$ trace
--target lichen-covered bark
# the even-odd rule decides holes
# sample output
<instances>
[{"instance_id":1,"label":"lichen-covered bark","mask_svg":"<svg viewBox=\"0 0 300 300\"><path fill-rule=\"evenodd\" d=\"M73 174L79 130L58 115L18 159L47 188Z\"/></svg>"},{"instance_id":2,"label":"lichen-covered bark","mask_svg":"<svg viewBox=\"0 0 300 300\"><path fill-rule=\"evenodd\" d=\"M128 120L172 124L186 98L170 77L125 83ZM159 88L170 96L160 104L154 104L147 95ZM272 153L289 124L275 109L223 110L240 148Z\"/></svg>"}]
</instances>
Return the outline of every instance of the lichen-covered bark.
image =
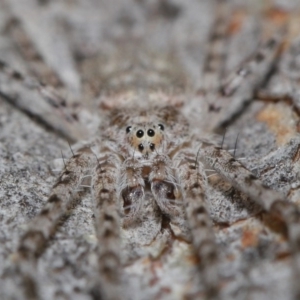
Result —
<instances>
[{"instance_id":1,"label":"lichen-covered bark","mask_svg":"<svg viewBox=\"0 0 300 300\"><path fill-rule=\"evenodd\" d=\"M92 133L96 131L98 122L93 113L98 110L105 111L132 96L151 101L153 86L158 94L164 92L171 104L190 103L185 112L190 115L193 129L207 135L219 113L230 103L214 99L210 111L206 112L200 104L203 95L201 70L205 64L206 41L215 18L218 1L137 1L123 0L102 2L93 0L63 1L42 1L28 0L18 1L0 0L0 60L29 76L50 84L67 99L69 109L79 124L84 124ZM242 111L227 127L224 148L233 149L238 135L238 141L235 156L268 186L283 193L287 200L300 206L299 158L299 122L298 95L300 72L299 58L300 8L298 1L237 1L229 1L230 11L228 18L225 73L234 69L257 48L260 40L266 40L277 26L287 23L287 34L281 50L282 58L272 70L270 77ZM52 161L63 155L66 160L72 153L64 134L56 133L38 119L21 112L16 102L31 97L31 90L21 89L0 96L0 299L20 299L24 297L11 276L18 242L28 223L43 208L56 177ZM280 222L264 212L257 205L218 176L210 176L207 203L213 221L220 259L221 293L225 299L292 299L292 274L290 250L287 243L286 230ZM146 195L144 216L145 222L129 230L122 230L122 256L126 293L133 299L177 299L201 297L202 289L197 267L197 260L190 243L171 235L171 231L163 226L160 213L151 209L151 195ZM38 261L37 278L41 294L44 299L92 299L97 297L96 239L92 199L85 189L66 215ZM48 102L53 110L53 120L66 120L65 112ZM0 77L0 87L4 90L7 79ZM158 236L150 245L146 243ZM146 76L148 86L144 86ZM142 89L148 92L139 93Z\"/></svg>"}]
</instances>

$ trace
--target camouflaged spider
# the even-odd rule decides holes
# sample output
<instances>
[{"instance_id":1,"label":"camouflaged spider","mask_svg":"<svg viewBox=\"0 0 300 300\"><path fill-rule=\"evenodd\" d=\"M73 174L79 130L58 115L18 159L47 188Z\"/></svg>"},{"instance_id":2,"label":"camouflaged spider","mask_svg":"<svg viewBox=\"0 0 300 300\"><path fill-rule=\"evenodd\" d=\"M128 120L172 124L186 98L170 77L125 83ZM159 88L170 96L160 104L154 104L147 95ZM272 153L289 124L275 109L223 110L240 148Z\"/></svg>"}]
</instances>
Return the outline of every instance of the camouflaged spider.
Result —
<instances>
[{"instance_id":1,"label":"camouflaged spider","mask_svg":"<svg viewBox=\"0 0 300 300\"><path fill-rule=\"evenodd\" d=\"M205 205L207 179L202 161L207 163L234 186L244 192L266 210L276 214L286 221L291 232L298 228L298 210L293 204L285 201L280 194L266 187L239 162L223 149L209 144L190 134L188 122L178 110L171 106L156 106L144 108L136 106L127 106L122 109L113 110L100 128L100 133L98 139L82 147L66 162L65 167L53 189L45 207L32 222L20 243L18 253L21 273L27 278L33 279L27 265L33 258L37 258L59 219L69 206L75 191L79 188L88 173L91 178L91 190L95 209L97 237L99 241L98 253L99 275L102 295L108 299L119 299L122 290L120 242L120 231L122 226L124 230L144 221L142 217L145 206L145 195L150 194L155 198L151 205L160 211L160 218L166 218L174 235L192 242L195 251L201 260L200 267L207 297L214 300L219 295L218 254L210 218ZM298 254L297 246L293 240L298 237L291 234L291 243Z\"/></svg>"},{"instance_id":2,"label":"camouflaged spider","mask_svg":"<svg viewBox=\"0 0 300 300\"><path fill-rule=\"evenodd\" d=\"M144 239L143 244L137 252L149 245L155 245L159 254L168 251L167 246L173 236L180 241L184 240L185 247L190 247L195 256L196 268L201 273L201 281L196 280L190 291L182 291L183 297L197 299L203 295L207 299L217 299L222 292L218 266L218 247L215 241L212 222L207 209L209 182L204 164L208 165L233 186L247 195L264 210L271 213L285 222L289 232L290 247L293 254L295 278L299 278L299 231L299 210L293 203L287 201L278 193L268 188L238 161L225 150L203 139L202 135L191 125L190 114L194 105L199 106L199 102L190 99L181 108L163 99L167 98L158 93L153 101L140 101L144 94L133 97L132 101L124 105L117 105L101 118L101 124L94 138L81 146L76 147L76 151L67 161L43 209L31 222L20 240L15 259L17 263L14 273L15 277L20 277L23 284L25 298L39 298L38 276L36 270L36 262L51 237L58 222L67 211L80 188L86 186L90 187L94 208L96 222L98 275L95 286L103 299L118 299L131 298L130 289L126 289L127 280L121 239L134 240L136 246L138 240ZM219 41L225 36L218 21L210 40L212 45L210 56L205 65L201 104L211 111L221 110L215 104L215 98L230 98L232 104L218 117L212 121L212 128L223 128L240 111L240 107L251 97L259 84L267 75L277 54L280 43L280 33L265 44L240 67L230 75L220 89L220 80L216 80L214 67L217 59L223 55L218 52ZM29 83L17 72L10 70L4 63L0 67L9 85L15 79L16 85L12 87L21 93L24 87L33 93L37 90L38 96L53 104L61 103L61 99L49 91L45 86ZM45 114L42 116L54 129L60 119L46 119L54 116ZM3 88L2 93L13 98L14 94L8 89ZM300 292L295 284L296 298ZM152 252L147 256L155 257ZM172 296L176 295L175 287Z\"/></svg>"}]
</instances>

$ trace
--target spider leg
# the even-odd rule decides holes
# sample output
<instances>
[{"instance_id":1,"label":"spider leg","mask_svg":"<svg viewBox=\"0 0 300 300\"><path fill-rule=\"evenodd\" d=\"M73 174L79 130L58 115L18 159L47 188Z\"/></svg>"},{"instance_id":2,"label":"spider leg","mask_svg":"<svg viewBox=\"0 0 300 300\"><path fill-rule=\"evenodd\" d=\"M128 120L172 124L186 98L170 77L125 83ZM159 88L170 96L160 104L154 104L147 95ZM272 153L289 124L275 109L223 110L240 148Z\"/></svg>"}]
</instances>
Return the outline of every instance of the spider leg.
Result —
<instances>
[{"instance_id":1,"label":"spider leg","mask_svg":"<svg viewBox=\"0 0 300 300\"><path fill-rule=\"evenodd\" d=\"M80 94L80 79L76 69L72 53L67 41L64 35L60 34L60 25L55 22L53 18L49 18L49 14L45 11L34 1L27 1L25 6L22 9L17 2L11 1L7 4L9 12L17 20L22 24L21 28L23 34L30 44L31 49L37 53L58 76L60 79L69 90L78 95ZM34 17L27 18L27 14L34 11L36 12ZM17 43L18 38L11 32L12 39ZM43 36L43 38L36 38L39 36Z\"/></svg>"},{"instance_id":2,"label":"spider leg","mask_svg":"<svg viewBox=\"0 0 300 300\"><path fill-rule=\"evenodd\" d=\"M294 284L294 295L295 299L299 299L300 295L300 289L298 281L300 274L300 213L298 208L294 203L286 201L280 193L271 189L266 186L239 162L235 159L225 150L212 146L207 146L200 150L201 157L224 178L231 183L234 187L248 195L251 199L260 205L264 210L281 219L286 224L288 231L288 237L293 258Z\"/></svg>"},{"instance_id":3,"label":"spider leg","mask_svg":"<svg viewBox=\"0 0 300 300\"><path fill-rule=\"evenodd\" d=\"M216 15L213 26L208 38L208 47L206 51L207 55L203 69L202 89L206 92L204 93L215 91L220 87L221 83L221 79L224 72L224 67L225 57L227 52L226 45L227 39L226 34L227 26L226 26L229 19L228 8L228 4L225 2L219 1L216 8Z\"/></svg>"},{"instance_id":4,"label":"spider leg","mask_svg":"<svg viewBox=\"0 0 300 300\"><path fill-rule=\"evenodd\" d=\"M298 64L299 66L300 42L299 36L295 41L292 42L287 50L283 55L278 67L278 72L273 76L268 85L267 89L258 91L258 99L271 102L285 101L292 105L292 106L299 115L300 111L300 99L299 82L300 74Z\"/></svg>"},{"instance_id":5,"label":"spider leg","mask_svg":"<svg viewBox=\"0 0 300 300\"><path fill-rule=\"evenodd\" d=\"M192 236L192 241L196 252L200 260L200 269L205 289L206 299L218 299L218 294L219 290L218 286L219 282L217 268L218 257L215 242L211 221L206 209L204 201L205 197L204 193L206 182L206 177L204 173L204 167L198 172L198 163L195 162L195 154L179 150L174 158L175 164L171 164L175 168L171 168L167 157L159 154L152 167L153 171L150 173L149 180L151 183L151 190L158 204L162 211L169 215L171 219L175 224L180 222L180 218L183 211L179 205L173 205L170 199L180 199L177 201L185 206L185 213Z\"/></svg>"},{"instance_id":6,"label":"spider leg","mask_svg":"<svg viewBox=\"0 0 300 300\"><path fill-rule=\"evenodd\" d=\"M17 278L20 278L27 299L38 299L38 293L36 285L35 273L35 268L36 262L54 231L61 217L66 213L70 206L83 177L95 162L95 156L89 148L84 148L66 162L65 170L61 174L53 188L52 192L45 206L41 211L30 223L25 233L20 240L16 255L16 268L15 270Z\"/></svg>"},{"instance_id":7,"label":"spider leg","mask_svg":"<svg viewBox=\"0 0 300 300\"><path fill-rule=\"evenodd\" d=\"M263 82L263 79L267 74L270 70L274 61L278 54L278 49L283 39L284 35L286 31L285 28L281 28L281 30L275 34L272 38L267 41L260 46L256 53L253 54L249 57L235 70L227 76L222 85L222 90L225 96L230 96L244 85L249 85L245 80L255 77L255 80L251 79L251 85L255 86L259 83Z\"/></svg>"},{"instance_id":8,"label":"spider leg","mask_svg":"<svg viewBox=\"0 0 300 300\"><path fill-rule=\"evenodd\" d=\"M274 67L274 65L277 61L278 54L281 44L286 32L285 28L281 28L273 37L259 47L258 51L243 62L240 67L227 76L226 76L221 89L223 94L215 97L223 97L223 103L226 99L230 102L223 108L223 112L216 118L212 126L214 131L219 131L225 128L253 99L255 92L259 88L265 83L266 79Z\"/></svg>"},{"instance_id":9,"label":"spider leg","mask_svg":"<svg viewBox=\"0 0 300 300\"><path fill-rule=\"evenodd\" d=\"M206 299L219 299L219 286L218 263L218 256L214 233L212 227L212 223L205 204L205 193L207 181L203 165L195 159L195 155L185 151L180 151L175 159L175 165L179 178L185 205L186 214L192 235L192 241L196 252L200 260L200 268L202 276L201 278L204 283Z\"/></svg>"},{"instance_id":10,"label":"spider leg","mask_svg":"<svg viewBox=\"0 0 300 300\"><path fill-rule=\"evenodd\" d=\"M35 118L39 123L59 134L61 136L68 139L72 143L84 138L86 135L85 129L75 120L73 116L66 107L66 101L51 89L51 87L44 85L37 80L32 78L23 76L21 73L12 69L2 61L0 61L0 94L11 104L28 115Z\"/></svg>"},{"instance_id":11,"label":"spider leg","mask_svg":"<svg viewBox=\"0 0 300 300\"><path fill-rule=\"evenodd\" d=\"M120 160L117 155L113 154L101 156L99 159L98 165L93 175L92 186L92 190L95 209L96 228L96 232L99 243L98 252L98 261L100 280L100 293L103 299L120 299L121 292L120 288L121 284L121 280L119 271L121 266L120 249L120 229L121 223L120 221L118 192L116 188L116 184L118 175L118 168L120 164Z\"/></svg>"}]
</instances>

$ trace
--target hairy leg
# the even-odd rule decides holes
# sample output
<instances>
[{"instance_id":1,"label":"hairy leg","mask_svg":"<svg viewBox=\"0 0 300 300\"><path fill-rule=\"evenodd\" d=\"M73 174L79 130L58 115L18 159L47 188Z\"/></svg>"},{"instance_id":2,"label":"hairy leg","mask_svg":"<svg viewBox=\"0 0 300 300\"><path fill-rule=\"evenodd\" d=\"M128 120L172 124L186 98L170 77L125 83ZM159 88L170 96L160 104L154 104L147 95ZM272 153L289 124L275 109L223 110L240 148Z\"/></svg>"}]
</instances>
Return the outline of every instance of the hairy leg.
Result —
<instances>
[{"instance_id":1,"label":"hairy leg","mask_svg":"<svg viewBox=\"0 0 300 300\"><path fill-rule=\"evenodd\" d=\"M98 240L98 263L100 279L100 291L101 298L105 299L114 300L121 299L121 276L120 272L121 266L120 243L120 225L121 227L119 208L119 199L117 190L116 190L118 174L120 165L120 161L117 155L111 154L104 155L97 160L99 160L98 165L93 175L92 186L92 190L95 210L96 228L96 232Z\"/></svg>"},{"instance_id":2,"label":"hairy leg","mask_svg":"<svg viewBox=\"0 0 300 300\"><path fill-rule=\"evenodd\" d=\"M211 220L205 205L205 193L207 181L204 169L201 163L196 160L196 155L185 150L181 150L175 159L176 163L175 165L180 182L185 205L186 215L191 231L193 244L196 252L200 260L200 264L199 264L202 276L201 278L204 284L206 299L218 299L219 297L218 257L217 248L215 241L215 237L213 232Z\"/></svg>"},{"instance_id":3,"label":"hairy leg","mask_svg":"<svg viewBox=\"0 0 300 300\"><path fill-rule=\"evenodd\" d=\"M87 136L86 128L83 127L74 117L72 112L66 106L66 100L57 94L54 89L41 83L36 79L29 77L27 77L9 67L4 62L0 61L0 93L8 102L35 119L41 124L57 133L71 142L76 142Z\"/></svg>"},{"instance_id":4,"label":"hairy leg","mask_svg":"<svg viewBox=\"0 0 300 300\"><path fill-rule=\"evenodd\" d=\"M221 1L216 4L216 16L210 33L208 39L208 46L206 52L207 53L203 70L202 89L205 93L209 93L216 92L221 85L221 81L224 71L224 65L226 53L227 35L227 27L229 19L229 7L227 1Z\"/></svg>"},{"instance_id":5,"label":"hairy leg","mask_svg":"<svg viewBox=\"0 0 300 300\"><path fill-rule=\"evenodd\" d=\"M17 276L21 277L21 282L24 288L25 294L28 299L38 299L38 293L35 282L36 270L35 271L36 260L42 252L47 243L54 231L60 218L64 215L70 206L78 188L86 172L90 170L95 162L95 156L89 148L82 148L78 153L68 160L64 169L53 188L45 206L37 216L29 223L28 228L25 233L21 238L17 252L15 256L16 260L16 267L15 271Z\"/></svg>"},{"instance_id":6,"label":"hairy leg","mask_svg":"<svg viewBox=\"0 0 300 300\"><path fill-rule=\"evenodd\" d=\"M249 57L235 70L230 74L226 78L223 83L222 90L225 96L229 96L240 89L244 85L249 85L249 81L254 87L262 83L264 78L270 70L274 61L278 54L279 47L282 43L285 31L282 27L281 30L277 33L270 39L264 43L258 48L257 52L253 54ZM255 80L252 78L255 77Z\"/></svg>"},{"instance_id":7,"label":"hairy leg","mask_svg":"<svg viewBox=\"0 0 300 300\"><path fill-rule=\"evenodd\" d=\"M237 117L254 98L257 90L264 85L269 75L277 61L279 50L285 35L285 29L281 28L273 37L261 45L256 52L249 57L235 70L231 74L227 75L221 88L222 93L215 95L214 99L220 98L225 105L222 109L221 113L215 117L212 127L213 131L221 131Z\"/></svg>"},{"instance_id":8,"label":"hairy leg","mask_svg":"<svg viewBox=\"0 0 300 300\"><path fill-rule=\"evenodd\" d=\"M162 155L158 155L153 164L152 171L149 176L149 180L151 183L151 189L157 203L162 211L169 216L171 220L175 225L179 225L184 231L186 226L183 222L183 204L185 207L185 212L188 223L189 230L191 231L193 245L200 261L199 265L202 276L203 285L205 286L206 299L218 299L219 289L219 281L217 265L218 261L217 248L210 218L205 206L205 199L206 177L202 168L196 160L196 155L186 150L179 150L174 156L174 163L171 164L168 157Z\"/></svg>"},{"instance_id":9,"label":"hairy leg","mask_svg":"<svg viewBox=\"0 0 300 300\"><path fill-rule=\"evenodd\" d=\"M298 282L300 274L300 212L298 208L294 203L286 201L280 193L271 189L266 186L239 162L235 159L225 150L212 146L207 146L200 150L200 154L202 158L226 180L230 182L234 187L243 192L262 207L266 211L279 218L286 224L288 231L288 236L293 257L294 285L294 295L295 299L299 299L300 295L300 288Z\"/></svg>"}]
</instances>

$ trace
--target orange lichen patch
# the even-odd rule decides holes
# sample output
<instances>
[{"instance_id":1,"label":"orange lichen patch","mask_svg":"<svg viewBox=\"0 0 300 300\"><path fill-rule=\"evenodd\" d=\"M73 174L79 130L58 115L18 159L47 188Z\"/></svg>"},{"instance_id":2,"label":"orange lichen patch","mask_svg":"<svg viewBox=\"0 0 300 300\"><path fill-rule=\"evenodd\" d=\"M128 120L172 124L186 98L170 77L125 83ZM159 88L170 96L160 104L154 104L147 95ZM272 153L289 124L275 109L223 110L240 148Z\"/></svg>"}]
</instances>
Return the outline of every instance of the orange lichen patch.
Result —
<instances>
[{"instance_id":1,"label":"orange lichen patch","mask_svg":"<svg viewBox=\"0 0 300 300\"><path fill-rule=\"evenodd\" d=\"M296 123L294 114L291 108L287 105L283 103L279 103L277 104L268 104L258 113L256 117L258 121L266 123L271 132L275 134L278 146L286 144L289 140L295 136L296 132Z\"/></svg>"},{"instance_id":2,"label":"orange lichen patch","mask_svg":"<svg viewBox=\"0 0 300 300\"><path fill-rule=\"evenodd\" d=\"M231 20L228 27L228 33L229 35L233 35L237 33L242 27L244 21L246 17L246 13L245 10L239 9L240 10L235 10L232 15Z\"/></svg>"},{"instance_id":3,"label":"orange lichen patch","mask_svg":"<svg viewBox=\"0 0 300 300\"><path fill-rule=\"evenodd\" d=\"M142 259L142 264L146 266L151 264L152 260L148 257L146 257Z\"/></svg>"},{"instance_id":4,"label":"orange lichen patch","mask_svg":"<svg viewBox=\"0 0 300 300\"><path fill-rule=\"evenodd\" d=\"M288 12L280 8L276 7L272 7L272 8L266 11L266 18L275 25L280 26L287 22L288 19L290 15Z\"/></svg>"},{"instance_id":5,"label":"orange lichen patch","mask_svg":"<svg viewBox=\"0 0 300 300\"><path fill-rule=\"evenodd\" d=\"M289 24L291 17L292 13L282 9L283 8L275 7L274 6L264 11L264 24L262 30L262 36L264 40L267 40L273 37L278 31L282 31L283 29L284 33L283 40L281 41L281 45L278 51L278 53L279 53L287 49L289 42L288 43L289 37L288 39L289 33Z\"/></svg>"},{"instance_id":6,"label":"orange lichen patch","mask_svg":"<svg viewBox=\"0 0 300 300\"><path fill-rule=\"evenodd\" d=\"M242 245L242 248L252 247L256 247L258 243L258 236L259 232L257 230L251 229L251 230L247 228L243 232L241 241Z\"/></svg>"}]
</instances>

